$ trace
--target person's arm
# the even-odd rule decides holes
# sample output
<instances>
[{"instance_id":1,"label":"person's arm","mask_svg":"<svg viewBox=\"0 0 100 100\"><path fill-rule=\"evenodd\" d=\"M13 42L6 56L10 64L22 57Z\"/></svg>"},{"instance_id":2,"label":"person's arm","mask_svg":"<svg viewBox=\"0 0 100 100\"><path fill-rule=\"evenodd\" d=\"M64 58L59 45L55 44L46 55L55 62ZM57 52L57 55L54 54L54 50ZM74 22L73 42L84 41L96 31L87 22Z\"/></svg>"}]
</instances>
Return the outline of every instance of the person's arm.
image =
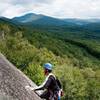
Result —
<instances>
[{"instance_id":1,"label":"person's arm","mask_svg":"<svg viewBox=\"0 0 100 100\"><path fill-rule=\"evenodd\" d=\"M35 89L33 90L37 91L35 90L40 90L47 89L50 85L52 80L52 76L50 76L46 78L42 85L41 85Z\"/></svg>"}]
</instances>

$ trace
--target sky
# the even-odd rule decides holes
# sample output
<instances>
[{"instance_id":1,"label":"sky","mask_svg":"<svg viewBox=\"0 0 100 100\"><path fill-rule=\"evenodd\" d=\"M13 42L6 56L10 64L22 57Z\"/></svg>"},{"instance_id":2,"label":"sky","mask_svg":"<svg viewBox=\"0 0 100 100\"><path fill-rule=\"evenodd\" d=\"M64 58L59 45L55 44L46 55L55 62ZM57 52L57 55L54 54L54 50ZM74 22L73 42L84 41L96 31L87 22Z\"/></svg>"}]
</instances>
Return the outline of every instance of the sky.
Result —
<instances>
[{"instance_id":1,"label":"sky","mask_svg":"<svg viewBox=\"0 0 100 100\"><path fill-rule=\"evenodd\" d=\"M12 18L16 16L20 16L25 14L28 13L44 14L44 15L60 18L79 18L83 19L92 18L100 18L100 0L0 0L0 16L9 17L7 18Z\"/></svg>"}]
</instances>

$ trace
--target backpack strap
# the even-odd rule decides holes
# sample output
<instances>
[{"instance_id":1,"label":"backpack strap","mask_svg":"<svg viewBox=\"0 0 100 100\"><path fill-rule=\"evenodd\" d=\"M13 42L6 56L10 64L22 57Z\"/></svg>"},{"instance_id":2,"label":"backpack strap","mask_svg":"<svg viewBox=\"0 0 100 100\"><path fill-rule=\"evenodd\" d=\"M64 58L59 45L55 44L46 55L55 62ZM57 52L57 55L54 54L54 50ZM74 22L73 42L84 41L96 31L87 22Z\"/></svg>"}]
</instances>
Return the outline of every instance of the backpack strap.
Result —
<instances>
[{"instance_id":1,"label":"backpack strap","mask_svg":"<svg viewBox=\"0 0 100 100\"><path fill-rule=\"evenodd\" d=\"M56 81L56 76L52 73L51 72L48 76L48 77L53 76L55 79Z\"/></svg>"}]
</instances>

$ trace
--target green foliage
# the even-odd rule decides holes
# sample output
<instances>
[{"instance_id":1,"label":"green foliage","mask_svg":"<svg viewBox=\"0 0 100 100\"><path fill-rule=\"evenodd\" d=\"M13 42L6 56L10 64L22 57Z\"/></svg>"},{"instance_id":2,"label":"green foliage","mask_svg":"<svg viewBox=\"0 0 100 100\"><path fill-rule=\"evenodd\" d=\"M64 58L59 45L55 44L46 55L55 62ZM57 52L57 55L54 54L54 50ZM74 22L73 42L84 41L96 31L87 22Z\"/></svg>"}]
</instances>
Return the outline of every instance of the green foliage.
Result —
<instances>
[{"instance_id":1,"label":"green foliage","mask_svg":"<svg viewBox=\"0 0 100 100\"><path fill-rule=\"evenodd\" d=\"M29 76L29 78L37 84L39 84L37 85L41 84L44 78L43 72L43 68L39 65L32 63L30 63L29 66L27 66L26 70L25 68L23 72L28 76Z\"/></svg>"},{"instance_id":2,"label":"green foliage","mask_svg":"<svg viewBox=\"0 0 100 100\"><path fill-rule=\"evenodd\" d=\"M98 40L91 38L93 39L90 39L85 36L94 34L95 33L90 33L83 29L80 29L80 27L69 27L43 26L35 26L31 28L32 27L21 26L17 27L17 26L3 20L1 21L0 22L0 52L1 52L15 65L21 70L33 81L37 84L41 84L44 78L43 72L43 68L42 67L44 63L49 62L53 64L54 66L54 72L60 79L62 83L65 95L62 99L65 100L99 100L100 98L100 56L99 58L100 51L99 38ZM77 28L79 31L75 30Z\"/></svg>"},{"instance_id":3,"label":"green foliage","mask_svg":"<svg viewBox=\"0 0 100 100\"><path fill-rule=\"evenodd\" d=\"M70 100L84 100L84 98L86 94L86 89L85 91L86 87L86 82L82 74L78 68L74 68L70 66L71 67L69 67L65 65L66 66L61 66L58 71L58 68L55 70L58 75L60 78L63 85L64 90L65 94L64 98L62 99L67 100L65 99Z\"/></svg>"},{"instance_id":4,"label":"green foliage","mask_svg":"<svg viewBox=\"0 0 100 100\"><path fill-rule=\"evenodd\" d=\"M32 52L36 49L35 48L27 43L29 42L23 39L18 37L19 38L15 37L7 37L6 42L6 49L7 47L6 55L9 59L11 61L17 66L22 66L23 64L27 66L29 62L31 62L34 55Z\"/></svg>"},{"instance_id":5,"label":"green foliage","mask_svg":"<svg viewBox=\"0 0 100 100\"><path fill-rule=\"evenodd\" d=\"M65 94L63 98L61 99L66 100L66 99L69 100L99 100L100 98L100 80L96 79L98 78L94 76L96 75L95 73L91 68L87 68L81 69L74 67L65 65L63 66L58 66L55 68L55 72L60 79L62 83Z\"/></svg>"}]
</instances>

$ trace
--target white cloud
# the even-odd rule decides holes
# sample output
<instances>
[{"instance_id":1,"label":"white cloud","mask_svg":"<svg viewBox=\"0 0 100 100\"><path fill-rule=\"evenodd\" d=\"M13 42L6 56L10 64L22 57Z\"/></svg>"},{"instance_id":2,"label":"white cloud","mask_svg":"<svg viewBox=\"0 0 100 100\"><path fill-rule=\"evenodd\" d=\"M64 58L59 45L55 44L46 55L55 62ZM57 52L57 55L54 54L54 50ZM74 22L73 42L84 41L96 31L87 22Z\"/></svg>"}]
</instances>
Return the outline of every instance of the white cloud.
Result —
<instances>
[{"instance_id":1,"label":"white cloud","mask_svg":"<svg viewBox=\"0 0 100 100\"><path fill-rule=\"evenodd\" d=\"M2 13L2 16L10 17L17 16L19 14L20 14L25 11L25 8L22 7L17 5L15 6L9 4L4 7L6 8L1 8L5 11L2 11L1 15Z\"/></svg>"},{"instance_id":2,"label":"white cloud","mask_svg":"<svg viewBox=\"0 0 100 100\"><path fill-rule=\"evenodd\" d=\"M51 16L58 17L62 17L69 18L67 17L76 18L100 18L100 0L2 0L4 1L0 1L0 13L2 16L11 17L17 16L28 12L38 13L45 14Z\"/></svg>"}]
</instances>

